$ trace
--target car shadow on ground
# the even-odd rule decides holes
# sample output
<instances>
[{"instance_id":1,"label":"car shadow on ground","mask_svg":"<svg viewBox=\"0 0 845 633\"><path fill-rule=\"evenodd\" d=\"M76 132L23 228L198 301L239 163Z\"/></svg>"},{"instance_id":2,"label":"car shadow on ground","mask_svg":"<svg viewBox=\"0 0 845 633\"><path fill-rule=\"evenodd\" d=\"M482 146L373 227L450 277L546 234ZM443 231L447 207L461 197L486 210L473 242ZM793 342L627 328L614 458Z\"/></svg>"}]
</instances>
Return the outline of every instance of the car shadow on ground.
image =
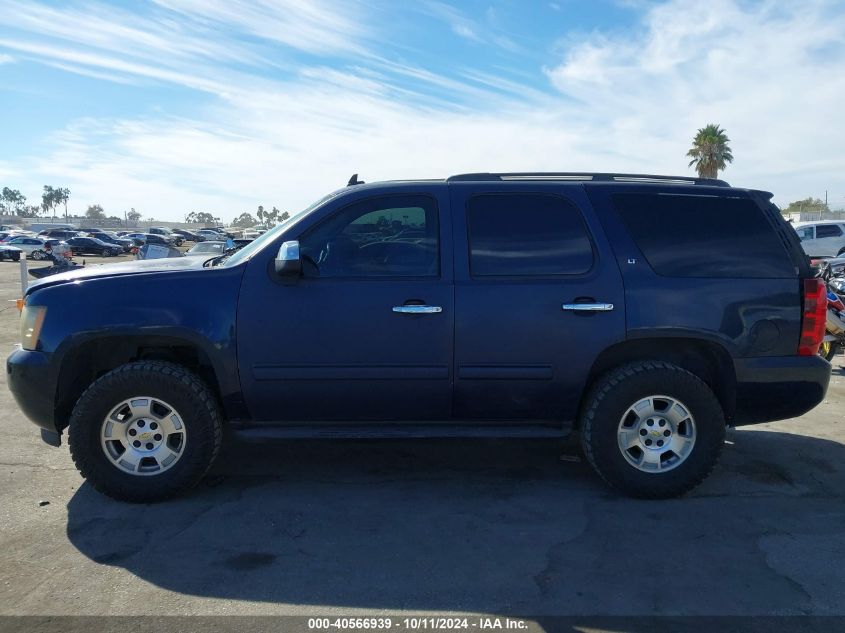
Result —
<instances>
[{"instance_id":1,"label":"car shadow on ground","mask_svg":"<svg viewBox=\"0 0 845 633\"><path fill-rule=\"evenodd\" d=\"M476 440L280 441L258 444L234 443L199 488L181 499L153 505L132 505L109 500L84 484L68 503L67 537L81 553L100 564L120 567L153 584L180 593L218 598L331 607L549 614L764 613L815 613L818 601L778 567L778 552L800 557L807 537L816 544L809 556L843 557L842 547L831 553L818 550L820 537L842 542L845 519L845 446L833 441L772 431L731 431L721 464L703 486L681 500L641 501L624 498L605 487L585 463L563 456L557 442ZM845 584L845 559L830 572L837 587Z\"/></svg>"}]
</instances>

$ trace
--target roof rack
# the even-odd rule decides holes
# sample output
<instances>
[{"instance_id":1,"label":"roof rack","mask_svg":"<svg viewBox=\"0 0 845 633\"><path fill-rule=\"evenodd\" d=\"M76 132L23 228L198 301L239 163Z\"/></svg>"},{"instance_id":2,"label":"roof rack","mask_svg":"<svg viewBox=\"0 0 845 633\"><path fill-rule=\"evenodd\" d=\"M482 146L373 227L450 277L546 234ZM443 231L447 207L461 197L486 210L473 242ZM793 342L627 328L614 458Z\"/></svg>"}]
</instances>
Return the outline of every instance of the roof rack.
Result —
<instances>
[{"instance_id":1,"label":"roof rack","mask_svg":"<svg viewBox=\"0 0 845 633\"><path fill-rule=\"evenodd\" d=\"M487 181L584 181L646 183L676 184L687 185L702 185L724 187L731 187L728 183L722 180L706 178L641 174L576 172L516 172L512 173L471 173L454 175L447 178L446 182Z\"/></svg>"}]
</instances>

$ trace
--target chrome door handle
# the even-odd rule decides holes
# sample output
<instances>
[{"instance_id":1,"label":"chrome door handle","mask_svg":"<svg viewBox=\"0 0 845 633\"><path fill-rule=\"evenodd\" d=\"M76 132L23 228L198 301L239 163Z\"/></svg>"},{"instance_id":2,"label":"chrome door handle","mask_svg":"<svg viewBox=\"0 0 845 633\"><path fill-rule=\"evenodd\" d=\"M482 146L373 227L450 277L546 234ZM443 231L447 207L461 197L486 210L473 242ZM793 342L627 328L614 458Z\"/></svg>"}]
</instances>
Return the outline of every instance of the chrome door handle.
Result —
<instances>
[{"instance_id":1,"label":"chrome door handle","mask_svg":"<svg viewBox=\"0 0 845 633\"><path fill-rule=\"evenodd\" d=\"M561 309L569 311L611 311L614 309L614 305L610 303L574 303L570 304L563 304Z\"/></svg>"},{"instance_id":2,"label":"chrome door handle","mask_svg":"<svg viewBox=\"0 0 845 633\"><path fill-rule=\"evenodd\" d=\"M442 306L418 305L403 305L393 307L392 311L396 313L413 314L425 314L442 313Z\"/></svg>"}]
</instances>

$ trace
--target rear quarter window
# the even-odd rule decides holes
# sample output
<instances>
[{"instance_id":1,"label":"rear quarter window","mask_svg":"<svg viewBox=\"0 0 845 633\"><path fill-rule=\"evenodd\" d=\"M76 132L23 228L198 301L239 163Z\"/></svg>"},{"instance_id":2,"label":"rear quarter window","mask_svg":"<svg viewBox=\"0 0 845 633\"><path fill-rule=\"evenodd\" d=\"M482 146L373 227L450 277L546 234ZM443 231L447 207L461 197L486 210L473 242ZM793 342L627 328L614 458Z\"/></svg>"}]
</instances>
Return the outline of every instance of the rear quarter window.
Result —
<instances>
[{"instance_id":1,"label":"rear quarter window","mask_svg":"<svg viewBox=\"0 0 845 633\"><path fill-rule=\"evenodd\" d=\"M757 204L751 199L692 195L631 193L613 195L613 203L633 239L654 271L659 275L674 277L794 278L797 273L776 231Z\"/></svg>"}]
</instances>

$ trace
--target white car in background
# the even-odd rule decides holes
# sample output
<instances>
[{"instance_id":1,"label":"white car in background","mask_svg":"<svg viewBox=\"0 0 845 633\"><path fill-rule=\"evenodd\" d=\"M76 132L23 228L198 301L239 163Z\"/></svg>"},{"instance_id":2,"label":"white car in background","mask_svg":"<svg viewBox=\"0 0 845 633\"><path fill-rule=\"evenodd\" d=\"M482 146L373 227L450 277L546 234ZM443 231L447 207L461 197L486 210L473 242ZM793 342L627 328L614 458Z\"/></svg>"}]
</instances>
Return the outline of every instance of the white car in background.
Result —
<instances>
[{"instance_id":1,"label":"white car in background","mask_svg":"<svg viewBox=\"0 0 845 633\"><path fill-rule=\"evenodd\" d=\"M19 235L6 240L5 244L19 249L28 257L34 260L42 260L47 258L46 249L46 244L49 241L54 254L58 255L66 253L69 249L64 243L56 240L47 240L41 238Z\"/></svg>"},{"instance_id":2,"label":"white car in background","mask_svg":"<svg viewBox=\"0 0 845 633\"><path fill-rule=\"evenodd\" d=\"M801 245L806 254L811 257L833 257L845 255L845 221L838 221L833 220L829 221L802 222L794 224L793 227L801 241Z\"/></svg>"},{"instance_id":3,"label":"white car in background","mask_svg":"<svg viewBox=\"0 0 845 633\"><path fill-rule=\"evenodd\" d=\"M268 229L268 227L264 225L257 225L250 228L243 230L242 235L242 239L255 239L266 232Z\"/></svg>"}]
</instances>

